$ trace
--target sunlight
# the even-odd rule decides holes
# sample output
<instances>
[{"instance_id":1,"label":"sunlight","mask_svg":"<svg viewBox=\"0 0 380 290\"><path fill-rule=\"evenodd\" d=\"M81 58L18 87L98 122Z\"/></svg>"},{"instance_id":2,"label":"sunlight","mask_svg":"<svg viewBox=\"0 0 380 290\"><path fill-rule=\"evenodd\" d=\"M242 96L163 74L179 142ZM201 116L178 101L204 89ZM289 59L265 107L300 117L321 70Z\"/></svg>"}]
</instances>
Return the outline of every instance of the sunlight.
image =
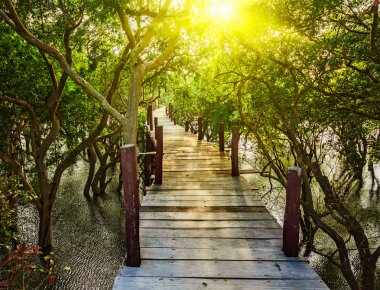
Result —
<instances>
[{"instance_id":1,"label":"sunlight","mask_svg":"<svg viewBox=\"0 0 380 290\"><path fill-rule=\"evenodd\" d=\"M209 12L211 17L215 18L219 20L230 20L234 13L234 7L232 3L233 2L221 1L211 1L211 6Z\"/></svg>"}]
</instances>

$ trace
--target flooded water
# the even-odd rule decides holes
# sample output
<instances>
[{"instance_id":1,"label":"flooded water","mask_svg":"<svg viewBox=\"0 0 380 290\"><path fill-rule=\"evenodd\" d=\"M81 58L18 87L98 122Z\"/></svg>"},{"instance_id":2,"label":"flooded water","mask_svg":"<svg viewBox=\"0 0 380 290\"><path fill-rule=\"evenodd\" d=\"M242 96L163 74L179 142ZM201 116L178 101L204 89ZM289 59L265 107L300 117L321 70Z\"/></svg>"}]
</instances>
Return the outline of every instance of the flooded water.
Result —
<instances>
[{"instance_id":1,"label":"flooded water","mask_svg":"<svg viewBox=\"0 0 380 290\"><path fill-rule=\"evenodd\" d=\"M53 289L87 289L112 289L113 281L116 273L122 264L124 253L124 211L117 196L111 192L117 192L109 187L109 193L104 199L88 200L83 196L82 192L86 178L86 169L84 165L76 167L64 176L53 215L53 249L56 259L58 271L58 281ZM36 241L37 216L34 208L27 208L22 213L21 219L29 221L22 226L22 234L32 241Z\"/></svg>"},{"instance_id":2,"label":"flooded water","mask_svg":"<svg viewBox=\"0 0 380 290\"><path fill-rule=\"evenodd\" d=\"M108 193L104 199L93 200L85 198L82 193L87 173L86 166L81 164L66 172L64 176L53 214L53 250L55 254L59 274L57 283L53 289L66 289L70 290L87 289L112 289L113 281L116 274L122 263L125 251L124 246L124 211L115 190L116 185L108 187ZM309 262L331 289L336 290L342 290L349 289L339 270L325 259L316 255L312 255ZM37 239L36 235L38 222L36 212L33 207L27 207L20 212L21 234L30 241L35 243ZM265 196L268 208L282 225L284 201L283 193L275 188ZM248 177L253 183L261 188L256 194L263 196L269 182L255 174ZM66 266L70 270L63 270ZM329 241L319 240L324 243Z\"/></svg>"},{"instance_id":3,"label":"flooded water","mask_svg":"<svg viewBox=\"0 0 380 290\"><path fill-rule=\"evenodd\" d=\"M260 177L258 174L245 175L245 177L250 182L258 186L259 190L255 191L255 195L263 200L266 206L271 213L282 226L283 223L285 200L285 193L283 188L274 184L271 192L267 192L268 188L268 182L267 178ZM331 290L349 290L350 288L342 274L338 268L325 258L316 254L312 254L309 258L308 257L310 264L324 281ZM349 201L363 209L370 210L372 209L374 214L371 218L367 219L368 223L372 223L375 227L371 229L372 233L372 236L380 236L380 226L378 222L380 219L380 196L371 196L369 193L370 185L368 173L366 173L365 178L366 181L360 197L355 196ZM334 247L333 242L324 235L320 235L316 234L316 244L319 248L324 247ZM359 265L358 257L352 254L351 258L353 266ZM377 274L380 278L380 260L378 264ZM380 177L380 168L378 165L376 174ZM380 289L380 280L376 289Z\"/></svg>"}]
</instances>

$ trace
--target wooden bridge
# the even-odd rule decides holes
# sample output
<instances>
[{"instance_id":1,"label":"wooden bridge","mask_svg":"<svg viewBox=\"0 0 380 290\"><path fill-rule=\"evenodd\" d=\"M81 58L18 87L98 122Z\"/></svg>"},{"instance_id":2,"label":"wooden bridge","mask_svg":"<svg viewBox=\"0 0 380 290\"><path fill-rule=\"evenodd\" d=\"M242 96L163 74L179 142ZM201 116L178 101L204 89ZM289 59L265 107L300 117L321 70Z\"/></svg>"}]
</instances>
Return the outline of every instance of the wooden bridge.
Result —
<instances>
[{"instance_id":1,"label":"wooden bridge","mask_svg":"<svg viewBox=\"0 0 380 290\"><path fill-rule=\"evenodd\" d=\"M143 199L140 212L141 267L123 267L115 279L113 290L134 289L262 289L329 289L304 259L294 257L285 257L282 251L282 229L266 209L261 201L256 199L251 192L255 189L241 177L231 177L231 163L227 154L221 153L215 145L204 141L198 141L195 135L172 123L163 110L154 111L159 124L164 126L163 185L152 185Z\"/></svg>"}]
</instances>

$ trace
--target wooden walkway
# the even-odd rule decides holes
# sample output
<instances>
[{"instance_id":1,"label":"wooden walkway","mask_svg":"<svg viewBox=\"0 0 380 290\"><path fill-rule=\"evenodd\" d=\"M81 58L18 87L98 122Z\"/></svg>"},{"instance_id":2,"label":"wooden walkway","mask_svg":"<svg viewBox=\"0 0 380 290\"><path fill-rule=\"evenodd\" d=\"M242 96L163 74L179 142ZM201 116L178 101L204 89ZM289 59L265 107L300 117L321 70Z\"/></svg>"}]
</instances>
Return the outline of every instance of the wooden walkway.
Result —
<instances>
[{"instance_id":1,"label":"wooden walkway","mask_svg":"<svg viewBox=\"0 0 380 290\"><path fill-rule=\"evenodd\" d=\"M232 178L229 172L231 164L227 155L220 153L215 145L204 141L197 141L197 136L186 132L182 127L174 125L165 115L163 108L154 112L159 119L159 125L164 125L164 142L163 185L150 187L143 200L140 215L140 235L142 263L140 268L123 267L115 279L113 290L132 289L180 289L328 289L307 262L299 258L286 258L281 250L282 242L282 230L260 201L254 198L252 192L253 188L242 177Z\"/></svg>"}]
</instances>

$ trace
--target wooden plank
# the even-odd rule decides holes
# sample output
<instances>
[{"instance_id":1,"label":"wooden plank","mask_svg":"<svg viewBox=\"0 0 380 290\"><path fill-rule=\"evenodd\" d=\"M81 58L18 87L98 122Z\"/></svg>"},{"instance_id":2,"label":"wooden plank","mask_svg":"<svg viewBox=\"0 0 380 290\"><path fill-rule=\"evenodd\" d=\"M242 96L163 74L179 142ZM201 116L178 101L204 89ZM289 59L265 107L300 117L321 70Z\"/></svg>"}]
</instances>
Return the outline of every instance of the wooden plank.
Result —
<instances>
[{"instance_id":1,"label":"wooden plank","mask_svg":"<svg viewBox=\"0 0 380 290\"><path fill-rule=\"evenodd\" d=\"M197 148L198 147L173 147L165 145L164 153L169 153L171 152L176 154L179 153L201 153L207 155L208 153L215 154L219 154L219 152L216 148L212 147L207 147L205 146Z\"/></svg>"},{"instance_id":2,"label":"wooden plank","mask_svg":"<svg viewBox=\"0 0 380 290\"><path fill-rule=\"evenodd\" d=\"M243 197L243 196L255 198L256 200L260 200L253 195L253 190L235 189L225 190L227 189L187 189L177 190L173 189L171 190L163 190L161 191L147 190L147 196L153 196L151 197L160 196L214 196Z\"/></svg>"},{"instance_id":3,"label":"wooden plank","mask_svg":"<svg viewBox=\"0 0 380 290\"><path fill-rule=\"evenodd\" d=\"M199 183L202 182L215 182L219 181L223 182L227 182L231 181L231 177L220 177L215 173L214 175L213 173L204 175L199 175L196 180L195 180L193 175L186 173L184 174L180 172L176 172L170 173L172 172L166 172L164 176L164 179L166 179L166 184L173 182L176 183L180 181L189 182L193 182L195 181Z\"/></svg>"},{"instance_id":4,"label":"wooden plank","mask_svg":"<svg viewBox=\"0 0 380 290\"><path fill-rule=\"evenodd\" d=\"M193 178L193 180L195 180L199 178L220 178L219 174L215 171L193 172L188 172L184 171L174 172L166 171L168 172L163 172L163 178ZM225 178L225 176L222 176L222 178Z\"/></svg>"},{"instance_id":5,"label":"wooden plank","mask_svg":"<svg viewBox=\"0 0 380 290\"><path fill-rule=\"evenodd\" d=\"M188 249L166 248L141 248L141 254L144 260L151 260L155 259L166 260L206 260L229 261L293 261L304 262L306 261L296 257L286 257L280 249L269 249L266 251L259 251L250 249L238 248L232 248L227 251L223 249Z\"/></svg>"},{"instance_id":6,"label":"wooden plank","mask_svg":"<svg viewBox=\"0 0 380 290\"><path fill-rule=\"evenodd\" d=\"M113 290L144 290L148 289L161 290L206 290L204 289L213 290L302 290L328 290L328 288L321 280L308 280L304 279L300 280L296 280L292 279L284 280L254 279L217 279L195 278L178 278L156 277L120 277L116 276Z\"/></svg>"},{"instance_id":7,"label":"wooden plank","mask_svg":"<svg viewBox=\"0 0 380 290\"><path fill-rule=\"evenodd\" d=\"M252 196L246 195L178 195L168 194L168 196L164 193L162 194L148 195L143 198L143 203L145 204L148 202L152 203L157 202L176 201L180 202L197 201L205 201L209 202L216 201L227 201L242 202L247 201L255 203L255 205L264 205L261 201Z\"/></svg>"},{"instance_id":8,"label":"wooden plank","mask_svg":"<svg viewBox=\"0 0 380 290\"><path fill-rule=\"evenodd\" d=\"M172 166L169 168L167 167L163 168L163 172L184 172L188 171L193 172L214 171L219 171L223 169L224 168L220 166L210 167L212 166L204 167L194 167L190 166L186 167L176 167Z\"/></svg>"},{"instance_id":9,"label":"wooden plank","mask_svg":"<svg viewBox=\"0 0 380 290\"><path fill-rule=\"evenodd\" d=\"M186 220L217 221L243 221L266 220L274 220L273 216L266 212L140 212L140 220L148 219L149 220L155 219L166 220L177 220L175 221Z\"/></svg>"},{"instance_id":10,"label":"wooden plank","mask_svg":"<svg viewBox=\"0 0 380 290\"><path fill-rule=\"evenodd\" d=\"M244 221L230 221L232 220L224 221L217 221L213 220L203 221L185 221L173 220L169 221L165 220L140 220L140 228L170 228L175 229L182 228L180 229L195 228L199 229L204 228L280 228L277 222L273 220L266 220Z\"/></svg>"},{"instance_id":11,"label":"wooden plank","mask_svg":"<svg viewBox=\"0 0 380 290\"><path fill-rule=\"evenodd\" d=\"M197 189L216 189L217 187L218 186L212 184L206 183L202 183L198 184L193 184L173 185L164 185L166 184L158 185L153 185L149 187L146 187L147 191L163 191L176 190ZM225 184L223 187L224 190L257 190L257 188L253 187L248 187L243 185Z\"/></svg>"},{"instance_id":12,"label":"wooden plank","mask_svg":"<svg viewBox=\"0 0 380 290\"><path fill-rule=\"evenodd\" d=\"M192 156L185 156L189 154L176 154L175 156L175 160L173 157L173 162L178 160L179 161L195 162L202 161L220 160L224 161L225 160L230 160L228 156L219 156L221 155L209 156L200 155ZM169 159L168 162L170 162Z\"/></svg>"},{"instance_id":13,"label":"wooden plank","mask_svg":"<svg viewBox=\"0 0 380 290\"><path fill-rule=\"evenodd\" d=\"M119 272L119 276L140 277L188 277L199 278L197 277L212 278L247 279L260 279L264 278L269 279L319 279L318 275L310 269L306 263L298 262L276 261L277 262L269 261L214 261L192 260L143 260L141 268L131 267L125 267Z\"/></svg>"},{"instance_id":14,"label":"wooden plank","mask_svg":"<svg viewBox=\"0 0 380 290\"><path fill-rule=\"evenodd\" d=\"M191 160L185 159L181 159L177 157L174 159L166 159L164 163L168 166L196 166L213 165L217 164L218 165L224 165L229 166L230 162L227 158L223 158L223 159L218 157L216 158L210 158L204 159L206 158L190 159Z\"/></svg>"},{"instance_id":15,"label":"wooden plank","mask_svg":"<svg viewBox=\"0 0 380 290\"><path fill-rule=\"evenodd\" d=\"M270 239L275 238L279 239L282 238L282 230L279 228L272 229L270 228L265 229L247 228L242 229L238 228L216 228L194 229L168 229L162 228L158 229L152 228L140 228L140 235L145 238L155 237L170 238L217 238L215 237L223 238L253 238Z\"/></svg>"},{"instance_id":16,"label":"wooden plank","mask_svg":"<svg viewBox=\"0 0 380 290\"><path fill-rule=\"evenodd\" d=\"M199 157L197 158L206 157L218 158L217 157L229 158L228 154L224 152L215 151L213 152L209 152L206 156L202 153L198 152L188 152L184 153L182 152L175 154L175 157L183 157L188 158Z\"/></svg>"},{"instance_id":17,"label":"wooden plank","mask_svg":"<svg viewBox=\"0 0 380 290\"><path fill-rule=\"evenodd\" d=\"M175 199L179 198L178 200L201 198L213 200L233 199L234 198L240 199L245 198L252 200L261 201L261 200L254 196L251 192L243 191L226 191L226 192L214 190L181 190L183 191L175 190L171 190L167 191L158 191L160 192L153 191L149 191L147 196L143 198L148 198ZM207 193L204 192L207 191Z\"/></svg>"},{"instance_id":18,"label":"wooden plank","mask_svg":"<svg viewBox=\"0 0 380 290\"><path fill-rule=\"evenodd\" d=\"M261 201L253 200L237 200L236 198L229 200L206 200L202 201L196 200L189 200L185 201L177 200L150 200L147 198L143 200L142 206L147 206L186 206L190 207L211 206L235 206L244 207L249 206L247 207L254 206L263 206L263 203Z\"/></svg>"},{"instance_id":19,"label":"wooden plank","mask_svg":"<svg viewBox=\"0 0 380 290\"><path fill-rule=\"evenodd\" d=\"M245 185L238 181L230 182L232 181L225 181L211 180L207 182L201 182L188 180L180 180L172 179L171 181L161 185L154 185L147 188L150 190L163 190L167 189L169 190L175 187L182 187L190 189L205 189L222 190L226 190L226 189L230 190L239 189L241 190L255 188L251 186L249 187Z\"/></svg>"},{"instance_id":20,"label":"wooden plank","mask_svg":"<svg viewBox=\"0 0 380 290\"><path fill-rule=\"evenodd\" d=\"M281 249L282 243L282 239L260 239L262 238L254 239L228 238L165 238L141 237L140 240L141 247L168 248L200 249L215 249L222 248L228 250L231 248L243 248L266 251L273 248L277 249Z\"/></svg>"},{"instance_id":21,"label":"wooden plank","mask_svg":"<svg viewBox=\"0 0 380 290\"><path fill-rule=\"evenodd\" d=\"M186 212L197 212L195 213L202 212L255 212L267 213L266 207L262 206L243 206L245 207L237 206L143 206L140 208L140 212L146 212L144 211L155 212L177 212L181 211Z\"/></svg>"}]
</instances>

